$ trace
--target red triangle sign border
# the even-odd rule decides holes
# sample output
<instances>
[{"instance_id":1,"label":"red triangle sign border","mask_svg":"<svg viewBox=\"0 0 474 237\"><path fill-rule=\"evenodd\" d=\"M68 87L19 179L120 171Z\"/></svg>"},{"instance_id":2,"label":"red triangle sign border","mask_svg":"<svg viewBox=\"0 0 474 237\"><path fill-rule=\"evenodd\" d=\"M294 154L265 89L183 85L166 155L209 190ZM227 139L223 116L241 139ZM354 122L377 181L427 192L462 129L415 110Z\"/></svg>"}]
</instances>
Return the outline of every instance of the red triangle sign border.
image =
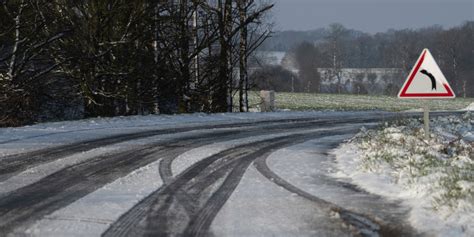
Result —
<instances>
[{"instance_id":1,"label":"red triangle sign border","mask_svg":"<svg viewBox=\"0 0 474 237\"><path fill-rule=\"evenodd\" d=\"M418 59L408 78L405 82L398 96L400 98L410 98L414 99L419 98L452 98L456 97L448 83L443 83L443 87L446 89L446 93L407 93L407 91L414 79L416 74L419 72L420 68L424 61L426 55L429 51L428 49L424 49L422 53Z\"/></svg>"}]
</instances>

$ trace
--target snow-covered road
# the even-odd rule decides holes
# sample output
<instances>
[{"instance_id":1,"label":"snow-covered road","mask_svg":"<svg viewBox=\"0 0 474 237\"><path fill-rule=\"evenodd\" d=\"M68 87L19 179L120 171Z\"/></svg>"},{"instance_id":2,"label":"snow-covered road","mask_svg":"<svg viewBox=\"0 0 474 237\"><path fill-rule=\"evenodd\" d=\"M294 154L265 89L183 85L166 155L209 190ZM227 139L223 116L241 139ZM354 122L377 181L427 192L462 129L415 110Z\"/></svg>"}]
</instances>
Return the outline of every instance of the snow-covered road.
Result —
<instances>
[{"instance_id":1,"label":"snow-covered road","mask_svg":"<svg viewBox=\"0 0 474 237\"><path fill-rule=\"evenodd\" d=\"M350 236L359 234L371 236L386 235L418 235L405 221L408 210L394 200L387 200L336 179L330 175L333 168L330 150L356 133L363 126L370 126L405 115L380 112L312 112L294 113L152 116L89 120L43 124L19 128L0 129L0 236L141 236L148 235L171 236Z\"/></svg>"}]
</instances>

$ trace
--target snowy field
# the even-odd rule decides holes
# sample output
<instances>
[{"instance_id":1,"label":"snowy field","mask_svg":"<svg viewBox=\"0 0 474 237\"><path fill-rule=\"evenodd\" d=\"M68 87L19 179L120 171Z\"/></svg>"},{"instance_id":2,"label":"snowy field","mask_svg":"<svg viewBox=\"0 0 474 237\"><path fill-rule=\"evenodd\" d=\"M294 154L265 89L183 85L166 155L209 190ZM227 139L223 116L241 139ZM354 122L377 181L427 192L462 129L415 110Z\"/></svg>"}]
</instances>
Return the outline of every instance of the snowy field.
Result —
<instances>
[{"instance_id":1,"label":"snowy field","mask_svg":"<svg viewBox=\"0 0 474 237\"><path fill-rule=\"evenodd\" d=\"M321 110L338 111L361 110L371 110L398 111L420 109L422 105L419 100L401 100L395 97L383 96L352 95L344 94L321 94L299 93L294 93L276 92L276 101L275 101L277 109L284 110L292 110L296 111L307 110ZM465 108L474 102L474 98L458 98L450 100L432 100L426 101L432 110L455 110ZM249 100L252 108L257 108L260 102L260 98L258 92L253 91L249 93Z\"/></svg>"},{"instance_id":2,"label":"snowy field","mask_svg":"<svg viewBox=\"0 0 474 237\"><path fill-rule=\"evenodd\" d=\"M363 130L354 138L334 151L338 164L339 171L335 175L340 178L349 178L357 185L369 191L389 198L402 199L406 205L411 206L410 221L414 227L435 236L474 236L474 113L468 111L460 117L455 116L441 117L431 120L431 125L434 129L429 141L424 141L423 125L420 119L410 119L388 124L377 130Z\"/></svg>"}]
</instances>

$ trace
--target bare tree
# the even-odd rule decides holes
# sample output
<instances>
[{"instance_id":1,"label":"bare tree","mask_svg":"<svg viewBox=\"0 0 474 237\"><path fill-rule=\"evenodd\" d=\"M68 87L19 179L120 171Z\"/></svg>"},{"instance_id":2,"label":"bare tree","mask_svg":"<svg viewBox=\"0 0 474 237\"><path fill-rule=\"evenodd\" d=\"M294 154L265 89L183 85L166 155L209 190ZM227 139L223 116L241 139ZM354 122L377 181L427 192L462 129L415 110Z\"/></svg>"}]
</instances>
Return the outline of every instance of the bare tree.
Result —
<instances>
[{"instance_id":1,"label":"bare tree","mask_svg":"<svg viewBox=\"0 0 474 237\"><path fill-rule=\"evenodd\" d=\"M85 116L108 116L153 113L168 113L201 111L220 112L233 110L233 92L239 92L240 110L247 111L247 92L249 88L247 68L247 57L269 36L270 31L263 27L264 16L273 5L254 0L237 1L227 0L167 0L161 1L139 0L135 1L117 0L55 1L37 0L20 0L10 1L2 0L0 34L0 74L2 101L13 101L29 93L36 93L37 78L55 77L59 84L66 84L73 89L67 93L83 103ZM1 114L18 114L14 109L30 112L36 107L26 100L27 107L6 105ZM241 72L238 81L234 80L237 69Z\"/></svg>"},{"instance_id":2,"label":"bare tree","mask_svg":"<svg viewBox=\"0 0 474 237\"><path fill-rule=\"evenodd\" d=\"M334 23L329 26L329 33L327 37L328 43L330 44L329 49L329 53L331 58L331 62L332 70L333 77L337 78L337 93L341 93L342 85L342 78L341 71L343 64L344 58L344 41L347 34L347 30L342 24Z\"/></svg>"},{"instance_id":3,"label":"bare tree","mask_svg":"<svg viewBox=\"0 0 474 237\"><path fill-rule=\"evenodd\" d=\"M307 42L304 42L298 45L294 51L296 62L298 66L300 80L304 87L304 92L320 92L321 78L319 74L318 69L321 65L321 54L317 48L311 43Z\"/></svg>"},{"instance_id":4,"label":"bare tree","mask_svg":"<svg viewBox=\"0 0 474 237\"><path fill-rule=\"evenodd\" d=\"M47 80L52 71L58 67L61 62L54 62L48 56L48 50L54 43L63 38L66 32L61 30L50 32L44 31L45 25L49 23L49 19L47 19L41 14L42 10L52 5L47 1L34 0L6 1L0 1L0 16L2 24L0 26L0 63L0 100L0 126L5 125L19 125L32 122L37 114L39 106L39 97L45 93L40 89L47 85Z\"/></svg>"},{"instance_id":5,"label":"bare tree","mask_svg":"<svg viewBox=\"0 0 474 237\"><path fill-rule=\"evenodd\" d=\"M270 37L272 25L262 23L266 13L273 7L273 5L265 2L253 0L241 0L237 2L238 6L239 19L238 26L240 28L239 47L238 56L239 54L239 84L238 88L239 94L239 111L241 112L248 111L248 91L250 88L248 70L248 58L266 40Z\"/></svg>"}]
</instances>

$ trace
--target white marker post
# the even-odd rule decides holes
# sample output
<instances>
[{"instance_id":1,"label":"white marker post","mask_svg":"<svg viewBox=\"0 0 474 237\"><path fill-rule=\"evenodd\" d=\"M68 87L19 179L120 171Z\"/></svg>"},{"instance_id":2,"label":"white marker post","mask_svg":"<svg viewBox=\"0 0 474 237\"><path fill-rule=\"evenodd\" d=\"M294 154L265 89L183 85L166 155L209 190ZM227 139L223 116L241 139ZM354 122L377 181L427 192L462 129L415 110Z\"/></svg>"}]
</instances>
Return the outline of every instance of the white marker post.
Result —
<instances>
[{"instance_id":1,"label":"white marker post","mask_svg":"<svg viewBox=\"0 0 474 237\"><path fill-rule=\"evenodd\" d=\"M269 91L263 90L260 92L261 102L261 112L273 112L275 108L275 92L273 91Z\"/></svg>"},{"instance_id":2,"label":"white marker post","mask_svg":"<svg viewBox=\"0 0 474 237\"><path fill-rule=\"evenodd\" d=\"M398 95L398 98L405 99L440 99L445 98L451 99L456 97L448 82L428 49L424 49L401 89ZM429 105L428 101L424 101L423 110L425 139L428 141L430 137L429 130Z\"/></svg>"}]
</instances>

